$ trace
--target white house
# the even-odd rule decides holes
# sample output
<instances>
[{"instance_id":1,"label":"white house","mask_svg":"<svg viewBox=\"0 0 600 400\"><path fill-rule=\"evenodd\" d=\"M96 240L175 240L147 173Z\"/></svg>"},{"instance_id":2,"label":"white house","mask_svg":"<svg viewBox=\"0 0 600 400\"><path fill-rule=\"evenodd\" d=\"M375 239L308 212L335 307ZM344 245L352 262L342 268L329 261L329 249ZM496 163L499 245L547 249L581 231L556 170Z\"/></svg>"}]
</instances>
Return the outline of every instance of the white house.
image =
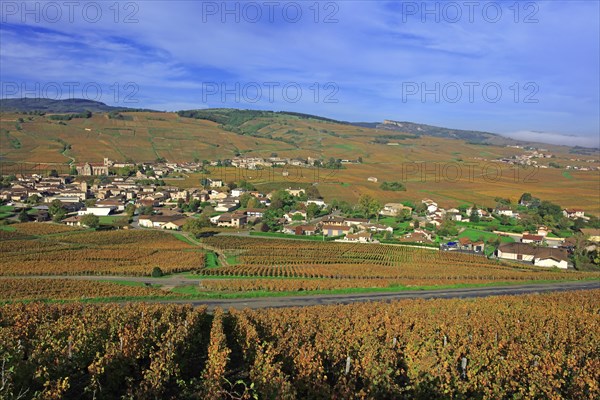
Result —
<instances>
[{"instance_id":1,"label":"white house","mask_svg":"<svg viewBox=\"0 0 600 400\"><path fill-rule=\"evenodd\" d=\"M232 211L238 208L239 204L231 202L219 202L215 208L213 209L217 212L227 212Z\"/></svg>"},{"instance_id":2,"label":"white house","mask_svg":"<svg viewBox=\"0 0 600 400\"><path fill-rule=\"evenodd\" d=\"M230 195L233 197L239 197L243 195L243 194L247 192L247 190L242 188L238 188L231 190L231 191Z\"/></svg>"},{"instance_id":3,"label":"white house","mask_svg":"<svg viewBox=\"0 0 600 400\"><path fill-rule=\"evenodd\" d=\"M476 213L479 217L482 217L484 215L484 211L481 209L476 208L478 209L467 208L465 212L467 216L471 217L472 213Z\"/></svg>"},{"instance_id":4,"label":"white house","mask_svg":"<svg viewBox=\"0 0 600 400\"><path fill-rule=\"evenodd\" d=\"M138 222L139 226L148 228L163 229L167 229L178 230L182 227L185 222L185 217L182 215L176 214L174 215L156 215L140 216Z\"/></svg>"},{"instance_id":5,"label":"white house","mask_svg":"<svg viewBox=\"0 0 600 400\"><path fill-rule=\"evenodd\" d=\"M412 212L412 208L404 205L400 203L386 203L380 212L380 215L389 216L395 216L403 210L408 210L408 212Z\"/></svg>"},{"instance_id":6,"label":"white house","mask_svg":"<svg viewBox=\"0 0 600 400\"><path fill-rule=\"evenodd\" d=\"M82 216L88 214L92 214L98 216L108 216L111 212L115 210L117 208L114 206L111 206L107 207L89 207L82 209L78 211L78 215Z\"/></svg>"},{"instance_id":7,"label":"white house","mask_svg":"<svg viewBox=\"0 0 600 400\"><path fill-rule=\"evenodd\" d=\"M369 222L369 220L368 219L360 218L346 218L345 217L344 222L347 226L354 226L362 224L368 224Z\"/></svg>"},{"instance_id":8,"label":"white house","mask_svg":"<svg viewBox=\"0 0 600 400\"><path fill-rule=\"evenodd\" d=\"M220 215L214 221L211 217L211 222L216 224L220 227L232 227L239 228L247 223L247 216L244 214L235 212L237 213L229 214L230 213Z\"/></svg>"},{"instance_id":9,"label":"white house","mask_svg":"<svg viewBox=\"0 0 600 400\"><path fill-rule=\"evenodd\" d=\"M564 269L568 269L568 264L567 260L556 256L548 255L550 256L542 256L534 258L534 265L544 267L554 267Z\"/></svg>"},{"instance_id":10,"label":"white house","mask_svg":"<svg viewBox=\"0 0 600 400\"><path fill-rule=\"evenodd\" d=\"M359 225L359 227L368 231L379 233L386 232L393 233L393 229L392 227L381 224L371 223L364 223Z\"/></svg>"},{"instance_id":11,"label":"white house","mask_svg":"<svg viewBox=\"0 0 600 400\"><path fill-rule=\"evenodd\" d=\"M323 208L327 206L325 202L321 199L311 199L313 200L308 200L304 203L307 205L311 204L315 204L320 207Z\"/></svg>"},{"instance_id":12,"label":"white house","mask_svg":"<svg viewBox=\"0 0 600 400\"><path fill-rule=\"evenodd\" d=\"M372 238L372 237L371 233L367 232L359 232L361 233L353 234L347 234L344 238L345 241L356 242L364 243L371 242Z\"/></svg>"},{"instance_id":13,"label":"white house","mask_svg":"<svg viewBox=\"0 0 600 400\"><path fill-rule=\"evenodd\" d=\"M462 221L462 216L460 213L456 212L449 212L446 214L449 219L455 221Z\"/></svg>"},{"instance_id":14,"label":"white house","mask_svg":"<svg viewBox=\"0 0 600 400\"><path fill-rule=\"evenodd\" d=\"M262 218L266 210L265 209L249 208L245 210L246 214L249 218Z\"/></svg>"},{"instance_id":15,"label":"white house","mask_svg":"<svg viewBox=\"0 0 600 400\"><path fill-rule=\"evenodd\" d=\"M431 214L431 213L435 213L438 209L437 204L428 204L427 207L427 212Z\"/></svg>"},{"instance_id":16,"label":"white house","mask_svg":"<svg viewBox=\"0 0 600 400\"><path fill-rule=\"evenodd\" d=\"M495 209L496 214L500 215L504 215L509 217L513 217L516 215L510 207L502 206L500 206Z\"/></svg>"},{"instance_id":17,"label":"white house","mask_svg":"<svg viewBox=\"0 0 600 400\"><path fill-rule=\"evenodd\" d=\"M568 218L576 219L577 218L584 218L585 215L584 210L580 209L564 209L563 211L563 215Z\"/></svg>"},{"instance_id":18,"label":"white house","mask_svg":"<svg viewBox=\"0 0 600 400\"><path fill-rule=\"evenodd\" d=\"M521 261L528 261L537 266L546 267L555 267L563 269L568 268L568 254L564 249L544 247L534 247L533 245L526 243L515 243L517 242L500 245L497 251L497 256L500 258Z\"/></svg>"},{"instance_id":19,"label":"white house","mask_svg":"<svg viewBox=\"0 0 600 400\"><path fill-rule=\"evenodd\" d=\"M224 184L222 180L220 179L216 179L214 180L209 178L208 181L210 187L223 187Z\"/></svg>"}]
</instances>

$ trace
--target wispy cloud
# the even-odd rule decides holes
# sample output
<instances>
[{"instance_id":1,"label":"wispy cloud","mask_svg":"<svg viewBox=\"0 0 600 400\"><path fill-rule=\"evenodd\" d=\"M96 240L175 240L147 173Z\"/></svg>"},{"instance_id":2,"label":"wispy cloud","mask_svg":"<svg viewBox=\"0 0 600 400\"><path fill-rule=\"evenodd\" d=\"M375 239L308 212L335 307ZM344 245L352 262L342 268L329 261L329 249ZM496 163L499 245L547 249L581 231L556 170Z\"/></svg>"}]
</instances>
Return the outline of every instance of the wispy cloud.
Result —
<instances>
[{"instance_id":1,"label":"wispy cloud","mask_svg":"<svg viewBox=\"0 0 600 400\"><path fill-rule=\"evenodd\" d=\"M223 2L210 3L220 8L215 16L206 14L207 2L171 1L136 2L138 9L126 8L128 3L122 1L117 23L108 4L103 3L103 19L92 24L76 13L74 22L24 19L19 16L2 16L0 55L2 82L97 82L110 93L110 85L136 82L138 106L169 110L211 106L255 107L309 112L346 120L381 120L387 118L407 120L531 137L530 130L580 136L592 144L600 134L599 87L599 3L587 1L522 2L518 17L502 2L502 19L492 23L477 8L472 23L463 2L462 17L457 23L448 22L449 14L423 15L423 9L407 14L406 2L320 2L317 16L312 2L302 4L302 18L294 24L282 16L283 2L270 22L265 7L261 19L255 24L241 16L239 23L235 22L236 15L222 15ZM206 99L203 92L207 83L223 84L229 89L255 82L299 83L305 90L298 102L288 102L280 93L271 103L265 96L257 102L222 101L219 95ZM465 90L459 102L450 101L444 93L437 100L435 94L405 96L405 84L416 83L429 89L455 82L461 86L470 81L481 84L471 102ZM489 102L479 88L493 82L501 87L502 95L498 102ZM330 82L337 84L336 102L324 102L324 85ZM317 102L310 87L316 83L321 88ZM245 3L226 2L229 9L242 8ZM136 23L123 22L133 10ZM533 10L536 23L524 23ZM536 84L535 94L525 86L529 83ZM114 96L107 96L101 100L114 104ZM538 102L525 102L527 95L532 95ZM328 16L335 23L324 23ZM538 8L525 8L532 3ZM420 7L425 3L413 2Z\"/></svg>"}]
</instances>

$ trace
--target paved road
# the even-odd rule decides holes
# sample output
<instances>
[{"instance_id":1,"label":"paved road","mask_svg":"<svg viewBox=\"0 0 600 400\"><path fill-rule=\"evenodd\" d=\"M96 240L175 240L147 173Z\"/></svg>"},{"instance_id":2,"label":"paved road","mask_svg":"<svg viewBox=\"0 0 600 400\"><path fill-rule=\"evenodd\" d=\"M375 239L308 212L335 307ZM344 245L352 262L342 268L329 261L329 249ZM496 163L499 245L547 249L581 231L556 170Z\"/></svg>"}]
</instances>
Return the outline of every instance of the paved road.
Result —
<instances>
[{"instance_id":1,"label":"paved road","mask_svg":"<svg viewBox=\"0 0 600 400\"><path fill-rule=\"evenodd\" d=\"M354 294L312 295L277 297L267 297L232 299L175 300L157 300L152 302L184 304L189 304L193 306L201 306L206 305L210 311L217 307L226 309L233 308L237 309L250 308L254 309L267 308L296 307L335 304L348 304L357 302L380 301L387 301L407 299L458 298L473 298L503 295L513 295L595 289L600 289L600 280L593 281L566 282L558 283L497 286L493 287L480 287L449 289L419 290L410 291L359 293ZM171 286L197 285L202 279L192 279L181 277L169 277L161 278L139 277L97 276L24 276L20 277L0 277L0 285L3 278L17 278L26 279L30 278L47 279L53 278L83 280L124 280Z\"/></svg>"},{"instance_id":2,"label":"paved road","mask_svg":"<svg viewBox=\"0 0 600 400\"><path fill-rule=\"evenodd\" d=\"M530 294L548 292L557 292L590 289L600 289L600 281L589 281L585 282L571 282L547 284L536 284L512 286L485 287L454 289L447 289L377 293L334 295L312 295L288 297L272 297L236 299L186 300L158 301L162 303L189 304L195 306L201 306L206 305L210 311L217 307L227 309L232 308L237 309L250 308L254 309L267 308L296 307L337 304L347 304L359 302L380 301L388 301L406 299L459 298L472 298L505 295L511 295Z\"/></svg>"}]
</instances>

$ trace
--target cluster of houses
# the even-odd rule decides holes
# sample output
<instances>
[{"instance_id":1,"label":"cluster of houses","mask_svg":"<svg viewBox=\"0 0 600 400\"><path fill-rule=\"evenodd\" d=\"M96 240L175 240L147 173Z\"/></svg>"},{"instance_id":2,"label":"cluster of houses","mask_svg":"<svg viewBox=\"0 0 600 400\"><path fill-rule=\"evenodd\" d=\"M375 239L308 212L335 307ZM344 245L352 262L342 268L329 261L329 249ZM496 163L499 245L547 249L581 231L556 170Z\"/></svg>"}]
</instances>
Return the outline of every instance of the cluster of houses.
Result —
<instances>
[{"instance_id":1,"label":"cluster of houses","mask_svg":"<svg viewBox=\"0 0 600 400\"><path fill-rule=\"evenodd\" d=\"M368 219L360 218L349 218L333 215L328 215L314 221L310 224L306 224L304 220L297 224L285 224L281 232L296 235L321 235L325 237L340 237L340 241L355 242L366 243L374 241L374 235L388 232L393 233L392 227L374 222ZM291 213L292 221L299 219L294 217L299 212L292 212L285 215L288 220Z\"/></svg>"},{"instance_id":2,"label":"cluster of houses","mask_svg":"<svg viewBox=\"0 0 600 400\"><path fill-rule=\"evenodd\" d=\"M499 205L494 209L494 213L501 216L506 216L512 218L520 219L519 213L515 211L510 207L505 205ZM572 219L576 219L581 218L585 220L589 220L589 217L585 216L585 213L583 209L571 208L563 209L562 212L565 217ZM485 216L485 213L481 214Z\"/></svg>"},{"instance_id":3,"label":"cluster of houses","mask_svg":"<svg viewBox=\"0 0 600 400\"><path fill-rule=\"evenodd\" d=\"M425 206L425 212L424 223L439 227L446 218L453 221L462 221L469 222L468 216L469 218L474 212L481 218L490 216L489 212L480 208L468 208L465 212L468 218L464 218L462 213L456 208L445 209L441 207L434 201L430 199L425 199L421 201Z\"/></svg>"},{"instance_id":4,"label":"cluster of houses","mask_svg":"<svg viewBox=\"0 0 600 400\"><path fill-rule=\"evenodd\" d=\"M571 266L568 256L576 244L573 237L565 239L550 237L548 236L549 230L544 226L540 226L536 233L524 232L518 241L500 245L496 252L497 258L533 263L533 265L545 267L554 267L565 269ZM586 241L586 248L589 252L595 250L600 243L600 229L586 228L580 230Z\"/></svg>"},{"instance_id":5,"label":"cluster of houses","mask_svg":"<svg viewBox=\"0 0 600 400\"><path fill-rule=\"evenodd\" d=\"M67 175L49 177L38 175L19 176L10 187L0 192L0 200L24 203L36 196L37 221L49 220L48 211L51 202L59 200L68 213L63 222L70 225L80 225L83 216L89 214L100 216L118 215L124 212L128 204L156 209L160 214L140 215L138 221L140 227L158 229L181 230L188 217L178 206L182 200L187 203L194 200L204 203L210 203L217 214L209 219L214 226L240 229L263 218L267 208L271 203L271 195L241 188L223 190L225 183L219 179L207 179L204 188L181 189L174 186L160 186L139 171L129 178L116 177L109 180L95 180L94 185ZM282 227L281 232L292 235L302 236L319 235L349 242L363 243L376 242L375 237L394 233L391 226L367 219L330 215L310 220L304 208L287 212L278 222ZM496 254L500 258L529 262L535 265L568 268L568 243L561 239L548 236L548 229L542 226L535 232L511 234L517 242L500 245ZM491 218L491 212L475 207L466 209L463 214L457 208L444 209L431 199L423 199L425 214L417 218L422 229L417 228L399 238L400 242L423 243L432 243L434 232L422 228L428 224L438 227L446 220L467 221L475 213L481 218ZM464 237L457 240L448 250L459 250L484 254L485 242ZM400 203L386 203L378 213L383 217L403 215L414 217L412 208ZM102 165L87 163L78 167L82 175L105 175L106 168L120 165L106 159ZM506 206L498 206L493 213L519 219L519 214ZM587 218L583 210L570 208L562 210L566 218ZM246 194L254 198L255 208L241 208L240 199ZM321 208L328 206L322 199L309 199L303 202L305 207L314 203ZM301 196L306 192L302 189L287 188L287 192L294 196ZM600 232L586 232L592 241L600 242ZM254 163L257 159L241 158L236 161ZM414 228L414 222L410 220L409 225Z\"/></svg>"},{"instance_id":6,"label":"cluster of houses","mask_svg":"<svg viewBox=\"0 0 600 400\"><path fill-rule=\"evenodd\" d=\"M540 151L536 150L528 150L525 154L515 155L510 157L506 157L495 160L495 161L508 164L514 165L531 166L541 168L548 168L548 166L543 164L539 164L536 159L552 158L554 156L549 153L543 153L543 151L548 151L544 149L540 149Z\"/></svg>"},{"instance_id":7,"label":"cluster of houses","mask_svg":"<svg viewBox=\"0 0 600 400\"><path fill-rule=\"evenodd\" d=\"M514 165L529 166L539 168L549 168L551 165L541 164L536 159L551 159L556 157L547 151L547 149L542 149L526 148L526 153L509 157L503 157L492 161ZM581 166L567 165L564 169L569 169L583 171L595 171L600 170L600 167L596 166ZM570 159L570 161L576 161L590 163L596 163L597 160ZM509 147L524 149L522 146L506 146Z\"/></svg>"}]
</instances>

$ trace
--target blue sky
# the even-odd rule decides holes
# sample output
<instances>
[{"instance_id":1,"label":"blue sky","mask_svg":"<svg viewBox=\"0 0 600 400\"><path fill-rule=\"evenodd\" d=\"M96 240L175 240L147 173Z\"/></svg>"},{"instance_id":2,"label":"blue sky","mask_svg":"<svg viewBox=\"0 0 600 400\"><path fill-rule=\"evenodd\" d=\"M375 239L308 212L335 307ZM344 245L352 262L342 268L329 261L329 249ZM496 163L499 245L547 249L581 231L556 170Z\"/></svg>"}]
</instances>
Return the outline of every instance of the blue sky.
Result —
<instances>
[{"instance_id":1,"label":"blue sky","mask_svg":"<svg viewBox=\"0 0 600 400\"><path fill-rule=\"evenodd\" d=\"M419 2L352 1L292 2L264 2L122 1L116 9L114 1L74 2L70 9L62 2L1 2L0 67L3 97L43 96L68 98L72 87L74 96L100 100L108 104L169 110L214 107L229 107L297 111L350 121L377 121L391 119L494 132L518 138L540 140L560 144L600 146L600 8L597 0L573 1L520 1L515 8L515 1L443 1Z\"/></svg>"}]
</instances>

